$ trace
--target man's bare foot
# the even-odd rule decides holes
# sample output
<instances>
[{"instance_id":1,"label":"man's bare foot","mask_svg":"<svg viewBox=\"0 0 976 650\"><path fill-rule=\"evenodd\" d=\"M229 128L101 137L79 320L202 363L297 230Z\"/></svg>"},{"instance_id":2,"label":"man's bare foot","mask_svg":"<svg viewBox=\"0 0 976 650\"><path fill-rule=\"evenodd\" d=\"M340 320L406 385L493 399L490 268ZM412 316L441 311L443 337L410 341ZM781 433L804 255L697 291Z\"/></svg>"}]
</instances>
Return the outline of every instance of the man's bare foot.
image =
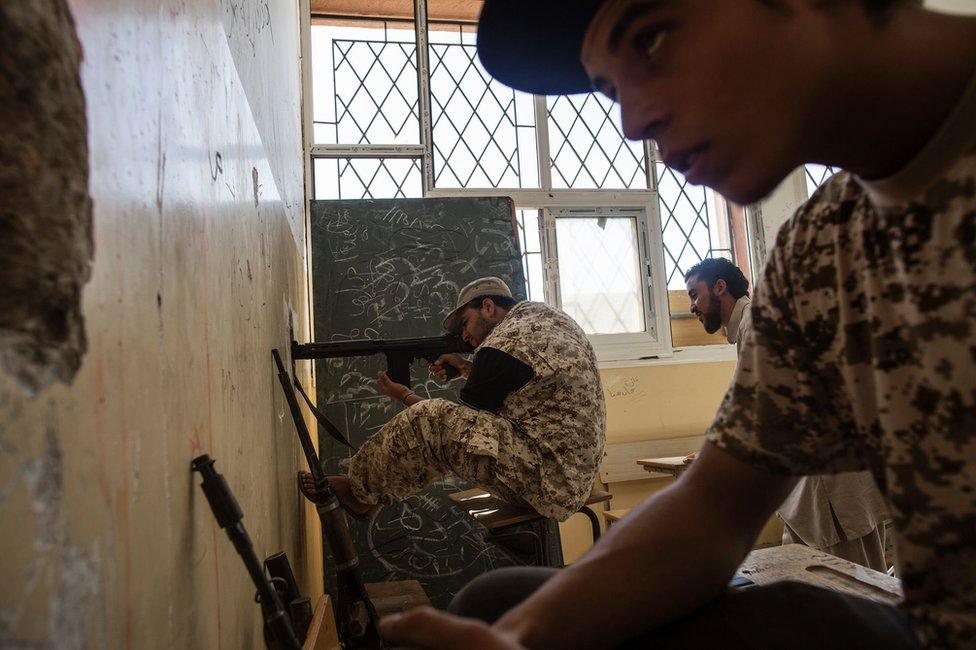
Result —
<instances>
[{"instance_id":1,"label":"man's bare foot","mask_svg":"<svg viewBox=\"0 0 976 650\"><path fill-rule=\"evenodd\" d=\"M372 504L365 504L359 501L353 493L347 476L328 476L326 478L343 508L354 517L368 517L373 515L379 506ZM299 471L298 476L301 491L310 501L317 502L318 489L314 479L308 471Z\"/></svg>"}]
</instances>

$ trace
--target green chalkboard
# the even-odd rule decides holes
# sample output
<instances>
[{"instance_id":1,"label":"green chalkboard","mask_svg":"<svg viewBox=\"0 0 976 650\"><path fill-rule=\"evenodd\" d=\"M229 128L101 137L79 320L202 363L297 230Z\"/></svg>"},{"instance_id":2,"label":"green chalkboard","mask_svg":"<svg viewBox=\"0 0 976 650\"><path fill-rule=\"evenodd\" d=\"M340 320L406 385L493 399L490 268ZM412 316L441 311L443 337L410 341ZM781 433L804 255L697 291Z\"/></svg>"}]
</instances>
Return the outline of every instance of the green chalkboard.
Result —
<instances>
[{"instance_id":1,"label":"green chalkboard","mask_svg":"<svg viewBox=\"0 0 976 650\"><path fill-rule=\"evenodd\" d=\"M489 274L503 278L518 299L525 299L525 285L512 203L508 198L441 198L432 199L317 201L311 203L312 283L315 337L317 341L369 338L396 338L440 335L443 316L454 308L459 290L470 281ZM456 591L474 577L490 569L518 563L506 550L484 541L482 528L446 498L445 494L470 487L452 476L399 504L383 508L369 524L351 522L366 581L418 579L435 605L444 608ZM381 356L316 361L317 401L348 436L355 449L403 407L376 391L375 374L386 367ZM412 369L415 393L457 400L458 381L444 387L417 364ZM351 451L320 430L320 457L327 473L341 472Z\"/></svg>"}]
</instances>

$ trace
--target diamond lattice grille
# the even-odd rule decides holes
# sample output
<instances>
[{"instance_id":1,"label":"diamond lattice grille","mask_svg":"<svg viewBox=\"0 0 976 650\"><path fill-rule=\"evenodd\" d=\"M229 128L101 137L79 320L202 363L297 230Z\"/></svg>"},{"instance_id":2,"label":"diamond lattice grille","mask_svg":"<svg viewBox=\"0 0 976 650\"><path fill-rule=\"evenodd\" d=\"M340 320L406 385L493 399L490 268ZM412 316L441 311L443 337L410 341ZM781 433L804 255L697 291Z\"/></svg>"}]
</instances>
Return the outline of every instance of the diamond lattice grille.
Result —
<instances>
[{"instance_id":1,"label":"diamond lattice grille","mask_svg":"<svg viewBox=\"0 0 976 650\"><path fill-rule=\"evenodd\" d=\"M617 125L614 104L596 94L553 97L548 100L550 152L553 188L602 189L646 189L647 185L643 147L641 143L626 141Z\"/></svg>"},{"instance_id":2,"label":"diamond lattice grille","mask_svg":"<svg viewBox=\"0 0 976 650\"><path fill-rule=\"evenodd\" d=\"M662 236L665 252L665 271L669 289L684 288L683 274L686 270L714 252L711 228L713 206L706 188L689 184L681 174L660 163L656 165L662 228Z\"/></svg>"},{"instance_id":3,"label":"diamond lattice grille","mask_svg":"<svg viewBox=\"0 0 976 650\"><path fill-rule=\"evenodd\" d=\"M338 159L319 159L315 161L315 199L370 199L393 198L417 198L422 196L422 180L419 160L412 159L359 159L342 158Z\"/></svg>"},{"instance_id":4,"label":"diamond lattice grille","mask_svg":"<svg viewBox=\"0 0 976 650\"><path fill-rule=\"evenodd\" d=\"M531 123L520 124L515 92L491 79L477 60L475 46L455 44L430 44L430 79L432 110L434 185L438 187L521 187L522 175L518 153L521 127L531 127ZM534 148L534 142L522 144ZM523 115L522 120L532 117Z\"/></svg>"},{"instance_id":5,"label":"diamond lattice grille","mask_svg":"<svg viewBox=\"0 0 976 650\"><path fill-rule=\"evenodd\" d=\"M805 175L808 197L812 195L824 182L840 170L838 167L826 166L813 164L809 164L804 166Z\"/></svg>"},{"instance_id":6,"label":"diamond lattice grille","mask_svg":"<svg viewBox=\"0 0 976 650\"><path fill-rule=\"evenodd\" d=\"M333 70L335 94L336 142L362 144L385 144L417 141L419 132L417 89L416 47L413 43L360 40L334 40L333 45Z\"/></svg>"},{"instance_id":7,"label":"diamond lattice grille","mask_svg":"<svg viewBox=\"0 0 976 650\"><path fill-rule=\"evenodd\" d=\"M540 302L545 302L544 276L539 226L540 210L516 210L516 219L526 287L529 300Z\"/></svg>"}]
</instances>

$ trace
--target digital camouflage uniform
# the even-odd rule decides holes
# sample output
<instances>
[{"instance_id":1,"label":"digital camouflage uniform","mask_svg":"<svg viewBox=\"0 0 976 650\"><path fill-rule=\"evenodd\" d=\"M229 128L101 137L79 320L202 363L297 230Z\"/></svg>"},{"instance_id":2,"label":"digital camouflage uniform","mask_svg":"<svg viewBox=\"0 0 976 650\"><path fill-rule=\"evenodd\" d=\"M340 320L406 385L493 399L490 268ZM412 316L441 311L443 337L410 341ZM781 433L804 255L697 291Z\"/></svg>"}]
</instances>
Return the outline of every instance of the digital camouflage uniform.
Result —
<instances>
[{"instance_id":1,"label":"digital camouflage uniform","mask_svg":"<svg viewBox=\"0 0 976 650\"><path fill-rule=\"evenodd\" d=\"M512 503L526 503L542 514L563 521L582 507L593 486L605 443L605 405L594 353L583 330L568 316L541 303L521 302L513 307L479 347L499 349L531 367L534 377L523 387L507 396L497 414L441 399L424 400L401 412L365 442L350 462L349 475L355 496L364 503L391 503L421 489L441 475L452 473L485 487Z\"/></svg>"},{"instance_id":2,"label":"digital camouflage uniform","mask_svg":"<svg viewBox=\"0 0 976 650\"><path fill-rule=\"evenodd\" d=\"M916 626L921 641L932 647L976 648L976 82L942 129L905 169L889 179L868 184L844 172L833 177L782 228L753 303L753 332L747 339L732 383L707 437L730 454L772 472L799 475L872 469L888 504L897 532L897 561L905 595L903 608Z\"/></svg>"}]
</instances>

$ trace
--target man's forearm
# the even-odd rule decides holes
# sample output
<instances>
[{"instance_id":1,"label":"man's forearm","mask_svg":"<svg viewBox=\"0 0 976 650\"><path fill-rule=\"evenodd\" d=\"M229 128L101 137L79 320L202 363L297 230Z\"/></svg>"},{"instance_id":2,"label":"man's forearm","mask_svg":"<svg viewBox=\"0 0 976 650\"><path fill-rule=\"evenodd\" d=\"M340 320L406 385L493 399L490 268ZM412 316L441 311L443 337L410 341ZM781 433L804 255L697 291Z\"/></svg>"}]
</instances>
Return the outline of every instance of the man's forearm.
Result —
<instances>
[{"instance_id":1,"label":"man's forearm","mask_svg":"<svg viewBox=\"0 0 976 650\"><path fill-rule=\"evenodd\" d=\"M610 646L690 611L720 593L749 549L764 520L782 498L766 497L772 505L761 504L761 512L742 513L708 485L711 481L695 481L690 469L685 479L636 508L626 519L616 524L589 554L552 578L530 598L495 624L500 630L511 631L529 648L594 648L594 644ZM790 483L785 479L773 479L772 494L784 490L777 483Z\"/></svg>"}]
</instances>

